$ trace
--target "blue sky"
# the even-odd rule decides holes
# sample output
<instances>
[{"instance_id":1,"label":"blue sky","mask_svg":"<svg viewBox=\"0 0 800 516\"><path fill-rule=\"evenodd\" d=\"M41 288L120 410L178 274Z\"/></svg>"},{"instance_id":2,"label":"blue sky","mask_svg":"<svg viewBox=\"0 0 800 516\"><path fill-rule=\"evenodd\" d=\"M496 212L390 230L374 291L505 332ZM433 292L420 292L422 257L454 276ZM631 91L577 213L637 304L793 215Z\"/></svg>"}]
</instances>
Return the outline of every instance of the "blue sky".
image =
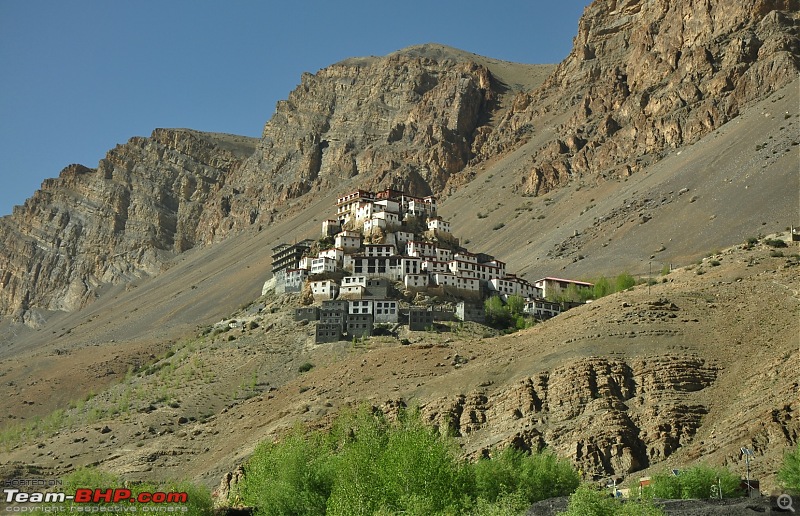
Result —
<instances>
[{"instance_id":1,"label":"blue sky","mask_svg":"<svg viewBox=\"0 0 800 516\"><path fill-rule=\"evenodd\" d=\"M128 1L88 0L0 0L0 187L0 216L31 196L45 178L56 177L62 168L74 162L94 168L108 150L134 136L147 136L157 127L187 127L200 130L258 136L277 103L297 85L302 72L313 72L348 57L386 54L410 45L436 42L494 58L526 63L558 63L569 53L579 17L589 0L429 1L382 2L370 1L312 1L279 2L248 0L148 0Z\"/></svg>"}]
</instances>

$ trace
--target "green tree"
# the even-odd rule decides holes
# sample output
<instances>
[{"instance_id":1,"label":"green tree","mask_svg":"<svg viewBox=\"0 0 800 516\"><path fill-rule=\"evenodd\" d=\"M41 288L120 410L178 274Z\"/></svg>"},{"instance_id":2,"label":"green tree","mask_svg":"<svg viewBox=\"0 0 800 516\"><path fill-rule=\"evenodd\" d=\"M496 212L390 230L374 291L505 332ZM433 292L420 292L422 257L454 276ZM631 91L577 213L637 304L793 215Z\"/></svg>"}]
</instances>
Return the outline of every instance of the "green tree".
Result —
<instances>
[{"instance_id":1,"label":"green tree","mask_svg":"<svg viewBox=\"0 0 800 516\"><path fill-rule=\"evenodd\" d=\"M491 459L482 459L474 464L476 491L478 496L494 503L505 494L515 493L528 503L559 496L564 496L575 490L580 484L579 476L570 463L557 457L552 452L530 453L507 447Z\"/></svg>"},{"instance_id":2,"label":"green tree","mask_svg":"<svg viewBox=\"0 0 800 516\"><path fill-rule=\"evenodd\" d=\"M484 301L484 306L487 322L491 325L500 328L504 328L509 326L512 320L510 311L508 309L503 303L502 299L498 296L493 296Z\"/></svg>"},{"instance_id":3,"label":"green tree","mask_svg":"<svg viewBox=\"0 0 800 516\"><path fill-rule=\"evenodd\" d=\"M525 305L525 300L522 296L516 295L510 295L507 300L507 308L512 316L517 316L523 314Z\"/></svg>"},{"instance_id":4,"label":"green tree","mask_svg":"<svg viewBox=\"0 0 800 516\"><path fill-rule=\"evenodd\" d=\"M326 503L332 488L334 473L330 467L331 447L321 434L304 435L298 427L278 444L266 442L259 445L245 467L246 482L240 483L236 494L244 503L258 507L260 514L288 515L295 514L325 514Z\"/></svg>"},{"instance_id":5,"label":"green tree","mask_svg":"<svg viewBox=\"0 0 800 516\"><path fill-rule=\"evenodd\" d=\"M615 292L620 292L632 287L636 284L636 280L629 273L625 272L617 276L615 280Z\"/></svg>"},{"instance_id":6,"label":"green tree","mask_svg":"<svg viewBox=\"0 0 800 516\"><path fill-rule=\"evenodd\" d=\"M800 494L800 443L799 441L794 451L786 454L783 464L778 473L778 478L786 489Z\"/></svg>"},{"instance_id":7,"label":"green tree","mask_svg":"<svg viewBox=\"0 0 800 516\"><path fill-rule=\"evenodd\" d=\"M614 499L609 497L608 493L599 491L585 484L579 487L570 497L567 511L560 513L564 516L615 516L617 504Z\"/></svg>"},{"instance_id":8,"label":"green tree","mask_svg":"<svg viewBox=\"0 0 800 516\"><path fill-rule=\"evenodd\" d=\"M599 299L603 297L612 293L613 289L609 281L605 276L602 276L594 282L593 295L595 299Z\"/></svg>"}]
</instances>

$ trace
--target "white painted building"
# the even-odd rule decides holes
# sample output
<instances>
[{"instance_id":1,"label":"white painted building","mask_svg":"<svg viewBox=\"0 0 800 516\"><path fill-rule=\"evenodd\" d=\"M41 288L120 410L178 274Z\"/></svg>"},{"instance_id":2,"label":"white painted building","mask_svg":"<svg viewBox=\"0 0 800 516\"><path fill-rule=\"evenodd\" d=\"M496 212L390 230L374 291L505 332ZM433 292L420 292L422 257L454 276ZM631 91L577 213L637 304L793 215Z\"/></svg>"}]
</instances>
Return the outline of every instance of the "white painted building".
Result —
<instances>
[{"instance_id":1,"label":"white painted building","mask_svg":"<svg viewBox=\"0 0 800 516\"><path fill-rule=\"evenodd\" d=\"M451 228L450 223L438 217L428 219L427 225L429 231L439 231L445 233L451 233Z\"/></svg>"},{"instance_id":2,"label":"white painted building","mask_svg":"<svg viewBox=\"0 0 800 516\"><path fill-rule=\"evenodd\" d=\"M312 259L311 268L311 274L320 274L330 272L334 272L336 269L336 260L326 257Z\"/></svg>"},{"instance_id":3,"label":"white painted building","mask_svg":"<svg viewBox=\"0 0 800 516\"><path fill-rule=\"evenodd\" d=\"M375 206L373 201L361 201L356 205L355 216L355 222L363 222L371 218L375 210Z\"/></svg>"},{"instance_id":4,"label":"white painted building","mask_svg":"<svg viewBox=\"0 0 800 516\"><path fill-rule=\"evenodd\" d=\"M343 249L343 251L351 253L356 251L360 248L362 240L361 233L356 231L344 231L337 234L334 238L335 247Z\"/></svg>"},{"instance_id":5,"label":"white painted building","mask_svg":"<svg viewBox=\"0 0 800 516\"><path fill-rule=\"evenodd\" d=\"M472 263L478 263L477 259L477 255L471 253L465 252L459 252L454 255L453 258L455 260Z\"/></svg>"},{"instance_id":6,"label":"white painted building","mask_svg":"<svg viewBox=\"0 0 800 516\"><path fill-rule=\"evenodd\" d=\"M382 229L386 228L386 220L376 218L372 218L364 221L363 230L365 234L368 234L379 228Z\"/></svg>"},{"instance_id":7,"label":"white painted building","mask_svg":"<svg viewBox=\"0 0 800 516\"><path fill-rule=\"evenodd\" d=\"M560 306L558 303L550 302L540 298L534 298L534 299L526 301L524 308L524 312L537 318L548 319L560 314Z\"/></svg>"},{"instance_id":8,"label":"white painted building","mask_svg":"<svg viewBox=\"0 0 800 516\"><path fill-rule=\"evenodd\" d=\"M402 257L400 260L401 270L403 275L412 274L419 274L421 270L422 259L415 257Z\"/></svg>"},{"instance_id":9,"label":"white painted building","mask_svg":"<svg viewBox=\"0 0 800 516\"><path fill-rule=\"evenodd\" d=\"M299 292L302 288L309 274L309 269L285 269L284 282L286 292Z\"/></svg>"},{"instance_id":10,"label":"white painted building","mask_svg":"<svg viewBox=\"0 0 800 516\"><path fill-rule=\"evenodd\" d=\"M346 223L355 218L358 206L366 202L372 202L375 198L375 194L371 192L362 190L357 190L357 191L347 194L337 199L337 217L342 224Z\"/></svg>"},{"instance_id":11,"label":"white painted building","mask_svg":"<svg viewBox=\"0 0 800 516\"><path fill-rule=\"evenodd\" d=\"M366 287L367 280L366 276L360 275L362 276L346 276L342 278L341 286L345 286L354 286L358 285Z\"/></svg>"},{"instance_id":12,"label":"white painted building","mask_svg":"<svg viewBox=\"0 0 800 516\"><path fill-rule=\"evenodd\" d=\"M337 219L329 219L322 222L322 236L325 237L332 236L340 232L341 228L341 222Z\"/></svg>"},{"instance_id":13,"label":"white painted building","mask_svg":"<svg viewBox=\"0 0 800 516\"><path fill-rule=\"evenodd\" d=\"M373 314L373 300L352 300L348 303L349 307L349 314Z\"/></svg>"},{"instance_id":14,"label":"white painted building","mask_svg":"<svg viewBox=\"0 0 800 516\"><path fill-rule=\"evenodd\" d=\"M397 215L399 220L400 209L400 205L397 201L388 199L382 199L374 202L376 210L393 214Z\"/></svg>"},{"instance_id":15,"label":"white painted building","mask_svg":"<svg viewBox=\"0 0 800 516\"><path fill-rule=\"evenodd\" d=\"M368 257L384 257L393 256L396 254L396 250L394 246L389 244L368 244L364 246L364 255Z\"/></svg>"},{"instance_id":16,"label":"white painted building","mask_svg":"<svg viewBox=\"0 0 800 516\"><path fill-rule=\"evenodd\" d=\"M361 299L364 295L365 287L361 285L341 285L339 292L339 299Z\"/></svg>"},{"instance_id":17,"label":"white painted building","mask_svg":"<svg viewBox=\"0 0 800 516\"><path fill-rule=\"evenodd\" d=\"M436 259L439 261L449 261L453 259L453 253L450 249L440 248L436 248Z\"/></svg>"},{"instance_id":18,"label":"white painted building","mask_svg":"<svg viewBox=\"0 0 800 516\"><path fill-rule=\"evenodd\" d=\"M421 270L426 272L430 274L439 273L452 273L450 266L450 262L441 261L433 259L427 259L422 262L421 266Z\"/></svg>"},{"instance_id":19,"label":"white painted building","mask_svg":"<svg viewBox=\"0 0 800 516\"><path fill-rule=\"evenodd\" d=\"M517 295L527 299L541 297L542 291L529 282L521 278L511 275L500 278L493 278L488 281L488 289L499 294L505 299L510 295Z\"/></svg>"},{"instance_id":20,"label":"white painted building","mask_svg":"<svg viewBox=\"0 0 800 516\"><path fill-rule=\"evenodd\" d=\"M393 256L376 256L372 257L360 256L352 256L352 272L356 275L365 275L369 277L385 277L394 279L392 275L397 273L393 271L399 271L398 264L401 257Z\"/></svg>"},{"instance_id":21,"label":"white painted building","mask_svg":"<svg viewBox=\"0 0 800 516\"><path fill-rule=\"evenodd\" d=\"M488 281L494 278L501 278L505 276L504 268L486 264L482 264L472 261L459 260L458 257L465 255L456 254L456 259L449 262L450 273L463 277L469 277L484 281Z\"/></svg>"},{"instance_id":22,"label":"white painted building","mask_svg":"<svg viewBox=\"0 0 800 516\"><path fill-rule=\"evenodd\" d=\"M594 288L592 283L553 277L545 277L533 283L538 288L542 290L542 297L547 298L555 298L568 288L570 284L574 284L578 290Z\"/></svg>"},{"instance_id":23,"label":"white painted building","mask_svg":"<svg viewBox=\"0 0 800 516\"><path fill-rule=\"evenodd\" d=\"M407 213L418 217L435 216L437 211L436 199L430 195L421 199L409 196L404 198L406 201L406 207Z\"/></svg>"},{"instance_id":24,"label":"white painted building","mask_svg":"<svg viewBox=\"0 0 800 516\"><path fill-rule=\"evenodd\" d=\"M405 274L404 279L404 284L407 289L423 289L429 287L429 275L426 273L422 274Z\"/></svg>"},{"instance_id":25,"label":"white painted building","mask_svg":"<svg viewBox=\"0 0 800 516\"><path fill-rule=\"evenodd\" d=\"M436 246L432 243L421 241L412 240L407 243L406 250L406 254L409 256L424 258L436 258Z\"/></svg>"},{"instance_id":26,"label":"white painted building","mask_svg":"<svg viewBox=\"0 0 800 516\"><path fill-rule=\"evenodd\" d=\"M455 288L460 290L471 291L479 291L480 287L480 281L474 278L462 277L453 274L441 273L432 274L433 283L438 286L446 286Z\"/></svg>"},{"instance_id":27,"label":"white painted building","mask_svg":"<svg viewBox=\"0 0 800 516\"><path fill-rule=\"evenodd\" d=\"M408 242L414 239L414 234L410 232L402 231L394 231L390 234L393 235L395 245L397 249L401 250L406 248Z\"/></svg>"},{"instance_id":28,"label":"white painted building","mask_svg":"<svg viewBox=\"0 0 800 516\"><path fill-rule=\"evenodd\" d=\"M338 285L335 281L329 280L310 281L310 283L312 294L315 300L322 300L333 299L337 297L339 289Z\"/></svg>"},{"instance_id":29,"label":"white painted building","mask_svg":"<svg viewBox=\"0 0 800 516\"><path fill-rule=\"evenodd\" d=\"M336 247L328 249L318 252L318 258L329 258L335 261L337 265L341 265L343 260L344 254L344 250L340 248L334 248Z\"/></svg>"}]
</instances>

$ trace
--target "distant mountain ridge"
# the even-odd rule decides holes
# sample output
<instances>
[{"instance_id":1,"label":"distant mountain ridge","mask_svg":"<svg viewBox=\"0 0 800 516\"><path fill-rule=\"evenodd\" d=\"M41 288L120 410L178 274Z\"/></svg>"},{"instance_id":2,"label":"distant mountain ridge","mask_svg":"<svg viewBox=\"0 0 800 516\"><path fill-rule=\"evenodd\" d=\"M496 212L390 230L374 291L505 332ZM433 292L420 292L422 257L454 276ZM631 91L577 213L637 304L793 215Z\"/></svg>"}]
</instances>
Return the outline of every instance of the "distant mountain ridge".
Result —
<instances>
[{"instance_id":1,"label":"distant mountain ridge","mask_svg":"<svg viewBox=\"0 0 800 516\"><path fill-rule=\"evenodd\" d=\"M800 52L798 0L750 0L734 4L709 1L597 1L585 9L572 52L558 67L510 64L437 45L420 45L379 58L353 58L302 77L300 85L277 108L260 139L159 128L148 138L136 137L110 151L95 170L73 164L8 217L0 218L0 312L36 326L37 320L29 309L74 310L93 300L102 285L158 273L166 262L187 249L216 242L238 231L262 227L333 189L396 188L419 194L449 195L474 179L479 169L519 148L537 132L553 130L553 138L517 165L516 191L539 195L579 177L625 177L658 160L666 150L696 141L736 116L745 107L796 79Z\"/></svg>"}]
</instances>

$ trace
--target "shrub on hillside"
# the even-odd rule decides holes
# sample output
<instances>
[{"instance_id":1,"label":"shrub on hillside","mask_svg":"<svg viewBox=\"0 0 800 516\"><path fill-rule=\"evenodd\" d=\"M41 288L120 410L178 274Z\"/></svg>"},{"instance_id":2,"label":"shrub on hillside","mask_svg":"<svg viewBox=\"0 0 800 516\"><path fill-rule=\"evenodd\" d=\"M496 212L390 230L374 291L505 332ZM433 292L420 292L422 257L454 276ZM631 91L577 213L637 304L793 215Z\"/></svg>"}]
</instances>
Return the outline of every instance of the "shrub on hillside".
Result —
<instances>
[{"instance_id":1,"label":"shrub on hillside","mask_svg":"<svg viewBox=\"0 0 800 516\"><path fill-rule=\"evenodd\" d=\"M588 485L581 485L570 497L567 512L560 513L561 516L665 516L665 512L660 508L654 505L651 500L644 500L638 501L630 500L620 501L609 496L609 493L600 491Z\"/></svg>"},{"instance_id":2,"label":"shrub on hillside","mask_svg":"<svg viewBox=\"0 0 800 516\"><path fill-rule=\"evenodd\" d=\"M615 292L620 292L632 287L636 284L636 280L628 273L622 273L616 277L615 284Z\"/></svg>"},{"instance_id":3,"label":"shrub on hillside","mask_svg":"<svg viewBox=\"0 0 800 516\"><path fill-rule=\"evenodd\" d=\"M443 435L423 422L417 413L401 412L396 422L389 422L383 415L364 408L357 412L340 415L328 432L305 433L297 429L280 442L260 445L245 466L245 476L233 495L239 501L257 508L256 514L319 514L340 515L371 514L467 514L476 511L481 514L520 514L535 500L569 494L578 484L578 476L568 463L550 454L528 454L511 450L500 452L496 459L487 459L471 464L458 458L459 451L454 439Z\"/></svg>"},{"instance_id":4,"label":"shrub on hillside","mask_svg":"<svg viewBox=\"0 0 800 516\"><path fill-rule=\"evenodd\" d=\"M786 454L781 468L778 473L778 477L785 488L796 493L800 494L800 443L798 443L794 451Z\"/></svg>"},{"instance_id":5,"label":"shrub on hillside","mask_svg":"<svg viewBox=\"0 0 800 516\"><path fill-rule=\"evenodd\" d=\"M788 247L788 245L784 240L776 239L765 239L764 242L767 245L774 248L784 248Z\"/></svg>"},{"instance_id":6,"label":"shrub on hillside","mask_svg":"<svg viewBox=\"0 0 800 516\"><path fill-rule=\"evenodd\" d=\"M658 498L675 499L704 499L718 496L717 488L722 490L722 497L728 498L743 496L744 492L741 488L741 480L739 476L724 468L713 468L702 464L683 471L678 475L662 474L654 475L651 482L652 495Z\"/></svg>"},{"instance_id":7,"label":"shrub on hillside","mask_svg":"<svg viewBox=\"0 0 800 516\"><path fill-rule=\"evenodd\" d=\"M524 500L526 504L545 499L560 496L573 492L580 484L579 476L572 466L566 461L560 459L551 452L530 454L508 447L489 459L481 459L473 465L477 496L491 502L495 502L509 494L514 494L516 499Z\"/></svg>"}]
</instances>

